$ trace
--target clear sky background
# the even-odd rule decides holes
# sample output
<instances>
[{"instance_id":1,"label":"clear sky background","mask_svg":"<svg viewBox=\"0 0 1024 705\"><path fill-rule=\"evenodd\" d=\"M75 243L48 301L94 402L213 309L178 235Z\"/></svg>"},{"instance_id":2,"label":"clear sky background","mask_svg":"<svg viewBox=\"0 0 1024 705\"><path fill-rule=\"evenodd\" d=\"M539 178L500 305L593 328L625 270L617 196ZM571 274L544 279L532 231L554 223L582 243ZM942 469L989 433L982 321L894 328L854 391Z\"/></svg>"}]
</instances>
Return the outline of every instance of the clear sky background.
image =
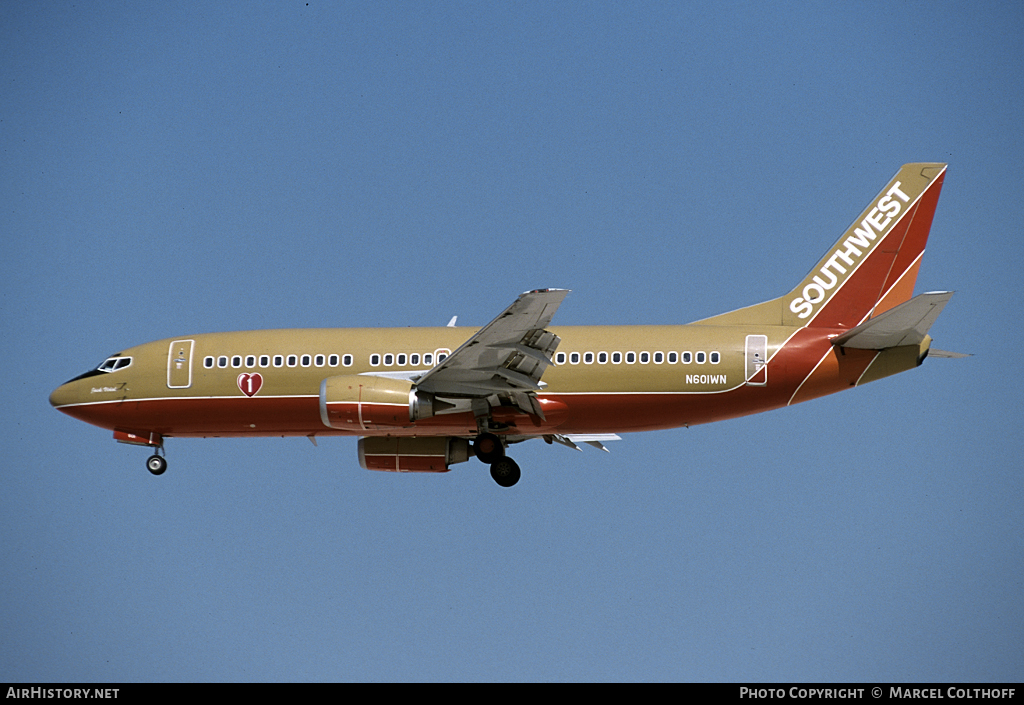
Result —
<instances>
[{"instance_id":1,"label":"clear sky background","mask_svg":"<svg viewBox=\"0 0 1024 705\"><path fill-rule=\"evenodd\" d=\"M546 3L311 2L8 2L0 4L0 312L6 361L0 372L0 681L441 680L1020 681L1024 673L1024 499L1020 376L1024 199L1024 5L1018 2ZM976 353L966 360L930 359L918 370L795 407L709 426L626 436L608 454L529 443L514 448L524 479L504 491L475 460L440 476L375 473L359 468L354 439L168 440L169 471L157 479L144 470L147 453L51 409L48 392L125 347L170 336L252 328L445 325L482 326L528 288L570 287L555 324L683 323L781 295L799 281L903 163L950 163L916 290L958 291L932 330L938 348Z\"/></svg>"}]
</instances>

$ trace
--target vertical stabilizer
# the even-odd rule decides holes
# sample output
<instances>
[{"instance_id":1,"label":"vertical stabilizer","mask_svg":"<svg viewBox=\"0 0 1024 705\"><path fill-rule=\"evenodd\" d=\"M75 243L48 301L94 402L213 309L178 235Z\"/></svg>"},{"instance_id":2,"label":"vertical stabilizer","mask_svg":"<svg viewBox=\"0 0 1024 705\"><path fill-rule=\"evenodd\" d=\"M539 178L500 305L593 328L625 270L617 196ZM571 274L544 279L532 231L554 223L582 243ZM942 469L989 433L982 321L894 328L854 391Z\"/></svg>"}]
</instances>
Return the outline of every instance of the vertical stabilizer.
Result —
<instances>
[{"instance_id":1,"label":"vertical stabilizer","mask_svg":"<svg viewBox=\"0 0 1024 705\"><path fill-rule=\"evenodd\" d=\"M944 177L946 163L914 163L904 165L799 285L783 299L782 317L784 325L849 328L858 325L870 315L876 315L906 301L911 297Z\"/></svg>"}]
</instances>

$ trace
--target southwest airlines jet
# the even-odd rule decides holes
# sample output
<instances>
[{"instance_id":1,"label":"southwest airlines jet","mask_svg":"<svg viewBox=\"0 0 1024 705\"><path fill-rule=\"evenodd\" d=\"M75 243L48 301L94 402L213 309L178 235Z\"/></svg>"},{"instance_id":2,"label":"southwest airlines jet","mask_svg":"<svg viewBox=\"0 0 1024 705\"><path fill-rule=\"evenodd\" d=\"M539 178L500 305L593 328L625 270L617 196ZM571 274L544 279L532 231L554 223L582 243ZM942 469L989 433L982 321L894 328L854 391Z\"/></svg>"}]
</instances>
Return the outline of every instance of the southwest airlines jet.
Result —
<instances>
[{"instance_id":1,"label":"southwest airlines jet","mask_svg":"<svg viewBox=\"0 0 1024 705\"><path fill-rule=\"evenodd\" d=\"M568 290L542 289L526 292L486 326L474 332L454 327L370 329L305 329L196 334L148 343L117 353L92 370L63 384L50 395L51 404L67 415L112 431L116 441L152 448L146 467L157 476L166 470L165 437L306 436L357 436L359 463L366 469L405 472L443 472L473 455L488 465L496 483L508 487L520 479L520 468L505 452L510 445L535 438L576 448L580 442L599 448L622 433L691 426L770 410L823 396L919 366L927 356L960 356L932 349L928 330L952 295L951 291L912 295L947 165L918 163L904 165L800 283L782 297L684 325L554 327L550 323Z\"/></svg>"}]
</instances>

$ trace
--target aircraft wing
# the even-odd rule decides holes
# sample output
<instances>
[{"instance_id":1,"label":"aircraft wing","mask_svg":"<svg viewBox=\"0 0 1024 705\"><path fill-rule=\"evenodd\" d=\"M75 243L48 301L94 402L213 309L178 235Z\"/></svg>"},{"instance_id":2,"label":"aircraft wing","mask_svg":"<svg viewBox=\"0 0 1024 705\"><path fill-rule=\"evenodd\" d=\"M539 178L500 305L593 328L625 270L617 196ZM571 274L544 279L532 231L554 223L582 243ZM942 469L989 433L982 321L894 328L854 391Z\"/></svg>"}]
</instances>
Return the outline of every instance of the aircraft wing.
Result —
<instances>
[{"instance_id":1,"label":"aircraft wing","mask_svg":"<svg viewBox=\"0 0 1024 705\"><path fill-rule=\"evenodd\" d=\"M581 442L606 452L609 452L602 442L617 441L622 439L618 434L556 434L543 436L548 443L556 442L576 450L582 450L576 443Z\"/></svg>"},{"instance_id":2,"label":"aircraft wing","mask_svg":"<svg viewBox=\"0 0 1024 705\"><path fill-rule=\"evenodd\" d=\"M833 345L841 347L876 350L894 347L920 344L954 292L929 292L915 297L879 315L872 318L831 340Z\"/></svg>"},{"instance_id":3,"label":"aircraft wing","mask_svg":"<svg viewBox=\"0 0 1024 705\"><path fill-rule=\"evenodd\" d=\"M540 412L533 393L542 388L541 377L548 366L553 364L551 357L561 339L545 329L569 290L561 289L546 289L526 292L490 323L480 330L449 356L415 382L416 389L440 396L470 398L484 397L496 394L508 394L516 405L532 412Z\"/></svg>"}]
</instances>

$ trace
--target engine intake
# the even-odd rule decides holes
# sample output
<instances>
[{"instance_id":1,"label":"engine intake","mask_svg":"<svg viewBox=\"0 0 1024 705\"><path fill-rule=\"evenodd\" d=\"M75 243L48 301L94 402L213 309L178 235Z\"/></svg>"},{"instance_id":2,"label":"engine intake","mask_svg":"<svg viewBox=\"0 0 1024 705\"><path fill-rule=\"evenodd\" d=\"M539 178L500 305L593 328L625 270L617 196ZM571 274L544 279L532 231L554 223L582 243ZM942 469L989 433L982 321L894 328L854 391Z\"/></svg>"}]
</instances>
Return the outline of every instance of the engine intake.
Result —
<instances>
[{"instance_id":1,"label":"engine intake","mask_svg":"<svg viewBox=\"0 0 1024 705\"><path fill-rule=\"evenodd\" d=\"M320 410L322 422L329 427L359 432L368 430L407 427L417 420L428 418L445 409L453 408L454 404L438 399L432 394L415 390L409 380L365 375L341 375L326 378L321 382L320 397Z\"/></svg>"}]
</instances>

